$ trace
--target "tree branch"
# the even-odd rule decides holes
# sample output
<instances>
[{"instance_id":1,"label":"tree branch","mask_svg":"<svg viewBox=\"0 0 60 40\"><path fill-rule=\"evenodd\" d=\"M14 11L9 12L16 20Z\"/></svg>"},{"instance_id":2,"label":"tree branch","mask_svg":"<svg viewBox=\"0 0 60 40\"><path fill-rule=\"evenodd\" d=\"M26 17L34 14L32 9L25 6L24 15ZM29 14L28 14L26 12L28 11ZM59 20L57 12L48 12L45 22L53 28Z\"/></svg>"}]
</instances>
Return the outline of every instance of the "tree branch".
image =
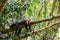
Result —
<instances>
[{"instance_id":1,"label":"tree branch","mask_svg":"<svg viewBox=\"0 0 60 40\"><path fill-rule=\"evenodd\" d=\"M44 27L46 28L39 29L32 32L31 33L32 35L37 33L40 32L45 31L52 27L52 26L60 24L60 21L53 24L49 24L51 25ZM32 36L30 35L23 35L25 36L20 36L20 38L25 38L29 36Z\"/></svg>"},{"instance_id":2,"label":"tree branch","mask_svg":"<svg viewBox=\"0 0 60 40\"><path fill-rule=\"evenodd\" d=\"M48 21L58 18L60 18L60 15L55 15L57 16L51 16L53 17L43 19L38 21L32 22L29 23L28 26L31 25L39 23ZM7 30L3 29L1 30L0 28L0 32L5 33L3 34L11 32L17 30L15 28L11 28L9 29L5 29Z\"/></svg>"},{"instance_id":3,"label":"tree branch","mask_svg":"<svg viewBox=\"0 0 60 40\"><path fill-rule=\"evenodd\" d=\"M0 14L1 12L2 11L4 6L7 1L8 0L2 0L2 3L0 7Z\"/></svg>"},{"instance_id":4,"label":"tree branch","mask_svg":"<svg viewBox=\"0 0 60 40\"><path fill-rule=\"evenodd\" d=\"M31 21L29 25L31 25L39 23L48 21L58 18L60 18L60 14L57 14L59 15L48 17L50 18L45 18L41 20L33 22L32 23Z\"/></svg>"}]
</instances>

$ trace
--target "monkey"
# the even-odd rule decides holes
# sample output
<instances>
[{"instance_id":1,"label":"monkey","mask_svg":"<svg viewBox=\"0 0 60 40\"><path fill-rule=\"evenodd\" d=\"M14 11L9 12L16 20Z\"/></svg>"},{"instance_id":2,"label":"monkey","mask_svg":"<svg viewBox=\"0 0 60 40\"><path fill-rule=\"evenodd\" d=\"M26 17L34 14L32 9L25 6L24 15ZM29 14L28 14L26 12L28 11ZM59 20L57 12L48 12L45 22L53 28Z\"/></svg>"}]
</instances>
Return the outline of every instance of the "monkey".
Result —
<instances>
[{"instance_id":1,"label":"monkey","mask_svg":"<svg viewBox=\"0 0 60 40\"><path fill-rule=\"evenodd\" d=\"M22 28L25 27L28 32L28 28L31 32L31 27L27 25L29 24L31 19L29 17L29 19L21 21L22 22L15 23L10 26L10 28L16 28L15 35L16 33L19 37L19 35L21 32ZM19 28L19 26L20 26L20 27ZM23 26L24 27L22 27L22 26Z\"/></svg>"}]
</instances>

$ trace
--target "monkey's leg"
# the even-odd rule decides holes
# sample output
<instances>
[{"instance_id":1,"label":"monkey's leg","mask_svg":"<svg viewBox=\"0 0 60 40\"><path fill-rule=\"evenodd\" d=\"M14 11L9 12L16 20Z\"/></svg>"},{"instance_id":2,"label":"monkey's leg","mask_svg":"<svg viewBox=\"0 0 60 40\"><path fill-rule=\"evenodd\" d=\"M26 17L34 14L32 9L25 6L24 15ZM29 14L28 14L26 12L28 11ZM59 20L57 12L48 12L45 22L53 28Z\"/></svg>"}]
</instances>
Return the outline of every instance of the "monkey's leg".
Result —
<instances>
[{"instance_id":1,"label":"monkey's leg","mask_svg":"<svg viewBox=\"0 0 60 40\"><path fill-rule=\"evenodd\" d=\"M16 25L15 28L16 28L15 35L17 35L17 34L19 27L18 29L18 25Z\"/></svg>"},{"instance_id":2,"label":"monkey's leg","mask_svg":"<svg viewBox=\"0 0 60 40\"><path fill-rule=\"evenodd\" d=\"M31 26L29 26L29 29L31 33Z\"/></svg>"},{"instance_id":3,"label":"monkey's leg","mask_svg":"<svg viewBox=\"0 0 60 40\"><path fill-rule=\"evenodd\" d=\"M25 25L26 30L25 35L28 35L28 33L27 33L29 30L27 25Z\"/></svg>"},{"instance_id":4,"label":"monkey's leg","mask_svg":"<svg viewBox=\"0 0 60 40\"><path fill-rule=\"evenodd\" d=\"M25 26L27 33L28 31L28 26Z\"/></svg>"},{"instance_id":5,"label":"monkey's leg","mask_svg":"<svg viewBox=\"0 0 60 40\"><path fill-rule=\"evenodd\" d=\"M20 32L21 34L21 29L18 29L17 35L19 36Z\"/></svg>"},{"instance_id":6,"label":"monkey's leg","mask_svg":"<svg viewBox=\"0 0 60 40\"><path fill-rule=\"evenodd\" d=\"M18 29L19 28L16 28L15 35L17 35Z\"/></svg>"}]
</instances>

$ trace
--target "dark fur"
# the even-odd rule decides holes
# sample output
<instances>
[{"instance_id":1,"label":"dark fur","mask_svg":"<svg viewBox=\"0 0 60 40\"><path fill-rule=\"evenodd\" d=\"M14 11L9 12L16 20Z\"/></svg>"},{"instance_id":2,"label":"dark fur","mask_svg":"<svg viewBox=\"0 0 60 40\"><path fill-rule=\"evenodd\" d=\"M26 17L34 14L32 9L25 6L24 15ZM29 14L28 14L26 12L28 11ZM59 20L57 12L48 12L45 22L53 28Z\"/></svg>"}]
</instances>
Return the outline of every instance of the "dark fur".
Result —
<instances>
[{"instance_id":1,"label":"dark fur","mask_svg":"<svg viewBox=\"0 0 60 40\"><path fill-rule=\"evenodd\" d=\"M22 28L21 27L19 28L20 25L23 25L26 29L28 32L28 23L27 25L26 20L24 20L22 21L11 25L10 28L16 28L16 32L15 32L18 36L21 32ZM30 25L29 28L31 31Z\"/></svg>"}]
</instances>

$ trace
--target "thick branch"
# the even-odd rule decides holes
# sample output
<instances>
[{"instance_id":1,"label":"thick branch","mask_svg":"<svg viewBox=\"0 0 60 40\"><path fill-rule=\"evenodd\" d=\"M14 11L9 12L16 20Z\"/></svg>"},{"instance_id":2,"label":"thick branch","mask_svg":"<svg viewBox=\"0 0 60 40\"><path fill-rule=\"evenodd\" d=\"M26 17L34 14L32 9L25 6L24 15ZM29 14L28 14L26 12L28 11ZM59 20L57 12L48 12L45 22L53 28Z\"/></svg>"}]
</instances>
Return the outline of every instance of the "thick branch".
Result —
<instances>
[{"instance_id":1,"label":"thick branch","mask_svg":"<svg viewBox=\"0 0 60 40\"><path fill-rule=\"evenodd\" d=\"M60 18L60 15L56 15L58 16L54 16L49 18L47 18L37 21L33 22L29 22L31 23L27 25L31 25L43 22L49 21L53 19ZM0 32L4 33L8 33L16 30L15 28L10 28L12 29L8 29L4 30L5 29L0 30Z\"/></svg>"},{"instance_id":2,"label":"thick branch","mask_svg":"<svg viewBox=\"0 0 60 40\"><path fill-rule=\"evenodd\" d=\"M53 36L52 35L52 40L54 40L55 36L56 38L56 34L58 30L58 29L60 26L60 24L56 25L58 26L56 29L56 30ZM57 15L58 14L60 14L60 3L57 4L59 4L58 9ZM60 18L58 18L57 21L60 21ZM59 2L59 1L58 0L58 2Z\"/></svg>"},{"instance_id":3,"label":"thick branch","mask_svg":"<svg viewBox=\"0 0 60 40\"><path fill-rule=\"evenodd\" d=\"M2 0L2 3L0 7L0 14L1 12L2 11L4 6L7 1L8 0Z\"/></svg>"}]
</instances>

